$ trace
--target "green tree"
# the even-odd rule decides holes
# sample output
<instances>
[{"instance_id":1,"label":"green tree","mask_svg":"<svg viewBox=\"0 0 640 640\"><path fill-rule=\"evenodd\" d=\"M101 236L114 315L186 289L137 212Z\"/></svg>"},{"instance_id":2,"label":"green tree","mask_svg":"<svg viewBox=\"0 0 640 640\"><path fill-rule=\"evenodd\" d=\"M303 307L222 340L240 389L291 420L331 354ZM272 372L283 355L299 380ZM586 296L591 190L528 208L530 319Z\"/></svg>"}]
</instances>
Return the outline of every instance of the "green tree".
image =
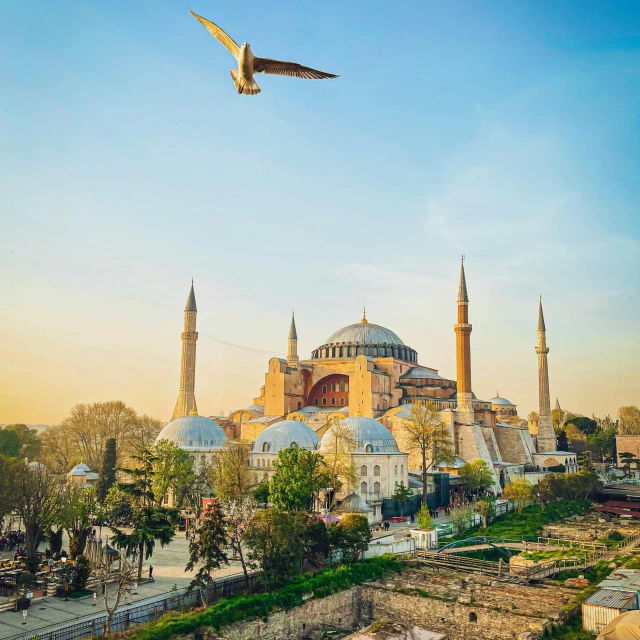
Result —
<instances>
[{"instance_id":1,"label":"green tree","mask_svg":"<svg viewBox=\"0 0 640 640\"><path fill-rule=\"evenodd\" d=\"M116 482L108 491L104 502L106 519L112 524L117 524L121 522L128 523L133 519L134 513L133 502L131 496L120 488L120 485Z\"/></svg>"},{"instance_id":2,"label":"green tree","mask_svg":"<svg viewBox=\"0 0 640 640\"><path fill-rule=\"evenodd\" d=\"M214 488L216 496L222 500L238 500L244 497L256 486L249 468L249 449L245 446L232 442L226 441L214 456L210 470L211 478L210 484Z\"/></svg>"},{"instance_id":3,"label":"green tree","mask_svg":"<svg viewBox=\"0 0 640 640\"><path fill-rule=\"evenodd\" d=\"M404 511L406 503L413 497L413 493L409 487L405 487L403 480L395 489L392 499L399 501L401 506L401 514L404 518Z\"/></svg>"},{"instance_id":4,"label":"green tree","mask_svg":"<svg viewBox=\"0 0 640 640\"><path fill-rule=\"evenodd\" d=\"M357 474L353 456L357 444L357 440L350 425L340 418L335 418L322 439L322 447L321 452L329 473L330 479L325 488L333 489L327 498L327 509L331 509L336 496L343 488L355 485L357 478Z\"/></svg>"},{"instance_id":5,"label":"green tree","mask_svg":"<svg viewBox=\"0 0 640 640\"><path fill-rule=\"evenodd\" d=\"M475 460L461 466L459 470L459 476L465 489L470 493L475 495L481 491L490 489L494 483L494 476L487 464L484 460Z\"/></svg>"},{"instance_id":6,"label":"green tree","mask_svg":"<svg viewBox=\"0 0 640 640\"><path fill-rule=\"evenodd\" d=\"M556 432L563 430L565 425L565 412L561 409L552 409L551 412L552 423Z\"/></svg>"},{"instance_id":7,"label":"green tree","mask_svg":"<svg viewBox=\"0 0 640 640\"><path fill-rule=\"evenodd\" d=\"M634 454L630 452L620 452L619 456L621 463L621 468L623 469L625 477L631 477L631 464L634 462L635 458Z\"/></svg>"},{"instance_id":8,"label":"green tree","mask_svg":"<svg viewBox=\"0 0 640 640\"><path fill-rule=\"evenodd\" d=\"M295 531L294 514L274 508L256 512L248 526L244 538L244 542L249 550L249 561L260 568L259 581L266 592L284 584L291 578L297 574L303 559L303 549L300 538L296 535L291 535Z\"/></svg>"},{"instance_id":9,"label":"green tree","mask_svg":"<svg viewBox=\"0 0 640 640\"><path fill-rule=\"evenodd\" d=\"M490 496L484 499L478 500L475 504L475 508L482 518L484 528L488 527L488 522L494 517L495 513L495 506L496 500L495 496Z\"/></svg>"},{"instance_id":10,"label":"green tree","mask_svg":"<svg viewBox=\"0 0 640 640\"><path fill-rule=\"evenodd\" d=\"M618 430L619 435L640 435L640 408L634 405L630 405L626 406L621 406L618 410L618 421L619 425Z\"/></svg>"},{"instance_id":11,"label":"green tree","mask_svg":"<svg viewBox=\"0 0 640 640\"><path fill-rule=\"evenodd\" d=\"M414 400L409 409L410 415L408 419L403 421L403 428L407 436L409 447L420 452L422 463L422 502L426 501L428 489L428 479L427 472L430 465L442 461L449 463L454 461L454 453L452 441L448 431L442 420L441 412L435 403L430 401Z\"/></svg>"},{"instance_id":12,"label":"green tree","mask_svg":"<svg viewBox=\"0 0 640 640\"><path fill-rule=\"evenodd\" d=\"M243 572L247 590L250 586L248 569L255 567L253 560L246 555L246 546L244 542L244 537L247 532L256 512L256 504L250 497L245 496L237 500L227 501L223 505L226 527L228 548L233 552L233 558L239 558Z\"/></svg>"},{"instance_id":13,"label":"green tree","mask_svg":"<svg viewBox=\"0 0 640 640\"><path fill-rule=\"evenodd\" d=\"M569 445L567 435L565 430L559 430L557 438L557 451L569 451Z\"/></svg>"},{"instance_id":14,"label":"green tree","mask_svg":"<svg viewBox=\"0 0 640 640\"><path fill-rule=\"evenodd\" d=\"M532 485L524 478L517 478L506 486L503 492L503 498L509 500L514 503L519 513L520 513L525 505L532 501L534 497Z\"/></svg>"},{"instance_id":15,"label":"green tree","mask_svg":"<svg viewBox=\"0 0 640 640\"><path fill-rule=\"evenodd\" d=\"M225 564L229 564L225 549L227 542L227 535L224 514L218 501L209 504L205 510L199 524L195 530L196 537L189 549L189 560L186 566L186 571L192 571L198 566L198 571L189 586L189 590L199 586L206 607L209 603L208 594L212 580L211 573L221 568Z\"/></svg>"},{"instance_id":16,"label":"green tree","mask_svg":"<svg viewBox=\"0 0 640 640\"><path fill-rule=\"evenodd\" d=\"M91 573L91 566L89 560L83 555L79 555L75 560L75 565L73 565L74 569L71 578L71 588L75 591L82 591L86 586Z\"/></svg>"},{"instance_id":17,"label":"green tree","mask_svg":"<svg viewBox=\"0 0 640 640\"><path fill-rule=\"evenodd\" d=\"M318 453L295 447L281 450L274 464L276 471L269 481L269 494L271 502L276 508L287 511L306 510L312 508L314 499L320 490L329 486L331 478L323 459Z\"/></svg>"},{"instance_id":18,"label":"green tree","mask_svg":"<svg viewBox=\"0 0 640 640\"><path fill-rule=\"evenodd\" d=\"M0 520L4 519L4 516L11 513L15 507L15 496L13 489L12 482L9 481L5 482L0 482ZM0 456L0 478L10 478L13 471L13 467L16 462L4 456Z\"/></svg>"},{"instance_id":19,"label":"green tree","mask_svg":"<svg viewBox=\"0 0 640 640\"><path fill-rule=\"evenodd\" d=\"M25 535L28 563L29 568L34 572L39 565L36 553L39 542L57 519L61 511L65 494L63 485L61 480L49 472L46 468L39 464L27 465L20 461L13 464L8 477L4 480L9 484L15 500L15 510L22 519Z\"/></svg>"},{"instance_id":20,"label":"green tree","mask_svg":"<svg viewBox=\"0 0 640 640\"><path fill-rule=\"evenodd\" d=\"M330 547L337 552L340 559L344 562L357 562L363 552L367 550L372 534L366 517L358 514L347 514L340 522L330 524L328 528L328 536Z\"/></svg>"},{"instance_id":21,"label":"green tree","mask_svg":"<svg viewBox=\"0 0 640 640\"><path fill-rule=\"evenodd\" d=\"M22 445L19 436L15 432L4 429L0 429L0 455L7 457L14 458L19 457Z\"/></svg>"},{"instance_id":22,"label":"green tree","mask_svg":"<svg viewBox=\"0 0 640 640\"><path fill-rule=\"evenodd\" d=\"M558 481L554 477L555 474L549 474L544 476L534 488L534 492L540 503L540 507L544 511L546 505L558 497L556 493L557 489L556 490L553 483Z\"/></svg>"},{"instance_id":23,"label":"green tree","mask_svg":"<svg viewBox=\"0 0 640 640\"><path fill-rule=\"evenodd\" d=\"M473 520L473 513L470 506L465 506L459 505L454 507L451 513L451 521L454 534L460 536L468 529L471 527Z\"/></svg>"},{"instance_id":24,"label":"green tree","mask_svg":"<svg viewBox=\"0 0 640 640\"><path fill-rule=\"evenodd\" d=\"M16 434L20 442L19 456L28 458L30 461L38 457L40 453L40 441L37 430L29 427L24 424L13 424L5 426L4 430L2 431Z\"/></svg>"},{"instance_id":25,"label":"green tree","mask_svg":"<svg viewBox=\"0 0 640 640\"><path fill-rule=\"evenodd\" d=\"M116 468L117 464L116 447L116 442L115 438L109 438L106 442L105 449L95 488L96 492L96 498L100 504L104 504L109 489L116 483Z\"/></svg>"},{"instance_id":26,"label":"green tree","mask_svg":"<svg viewBox=\"0 0 640 640\"><path fill-rule=\"evenodd\" d=\"M267 504L269 499L269 484L266 482L261 482L253 491L253 496L257 503L262 504Z\"/></svg>"},{"instance_id":27,"label":"green tree","mask_svg":"<svg viewBox=\"0 0 640 640\"><path fill-rule=\"evenodd\" d=\"M575 416L566 421L566 424L574 424L583 434L587 435L592 435L596 433L598 425L596 421L592 419L582 416Z\"/></svg>"},{"instance_id":28,"label":"green tree","mask_svg":"<svg viewBox=\"0 0 640 640\"><path fill-rule=\"evenodd\" d=\"M416 515L417 522L420 529L428 530L433 528L433 524L429 509L425 503L422 503Z\"/></svg>"},{"instance_id":29,"label":"green tree","mask_svg":"<svg viewBox=\"0 0 640 640\"><path fill-rule=\"evenodd\" d=\"M161 440L151 448L153 452L153 459L152 466L153 472L152 489L157 501L161 506L170 491L173 496L176 506L181 506L196 480L196 474L193 462L189 454L174 443L166 440Z\"/></svg>"},{"instance_id":30,"label":"green tree","mask_svg":"<svg viewBox=\"0 0 640 640\"><path fill-rule=\"evenodd\" d=\"M138 553L138 581L142 576L143 560L148 559L152 556L157 541L163 547L171 542L175 534L174 523L178 516L177 510L156 505L153 491L154 471L153 466L156 459L152 449L147 447L138 454L131 457L136 466L120 470L130 478L130 482L121 484L120 488L133 498L134 512L131 523L133 529L131 533L126 533L113 526L111 528L113 532L112 541L115 545L126 550L127 555Z\"/></svg>"},{"instance_id":31,"label":"green tree","mask_svg":"<svg viewBox=\"0 0 640 640\"><path fill-rule=\"evenodd\" d=\"M57 519L58 523L62 525L69 535L69 555L73 559L84 553L87 539L92 529L92 519L95 503L95 495L93 489L87 489L78 485L68 485L64 493L64 499L61 511Z\"/></svg>"}]
</instances>

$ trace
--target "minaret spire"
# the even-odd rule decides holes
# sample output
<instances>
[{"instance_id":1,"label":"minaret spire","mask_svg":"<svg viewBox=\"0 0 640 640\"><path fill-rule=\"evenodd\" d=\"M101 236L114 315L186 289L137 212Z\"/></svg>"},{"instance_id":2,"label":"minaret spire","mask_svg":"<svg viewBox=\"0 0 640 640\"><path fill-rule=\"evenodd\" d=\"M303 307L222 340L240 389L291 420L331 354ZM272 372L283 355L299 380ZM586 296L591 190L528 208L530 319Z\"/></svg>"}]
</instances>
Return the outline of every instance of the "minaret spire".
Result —
<instances>
[{"instance_id":1,"label":"minaret spire","mask_svg":"<svg viewBox=\"0 0 640 640\"><path fill-rule=\"evenodd\" d=\"M195 385L196 343L198 336L196 329L196 323L197 309L193 282L193 278L184 311L184 330L181 335L182 341L182 350L180 384L180 391L171 420L188 415L197 415L197 408L194 389Z\"/></svg>"},{"instance_id":2,"label":"minaret spire","mask_svg":"<svg viewBox=\"0 0 640 640\"><path fill-rule=\"evenodd\" d=\"M474 420L474 414L472 406L470 337L472 326L469 322L468 309L469 302L464 267L464 255L461 260L460 277L458 295L458 321L454 328L456 335L457 395L457 421L463 424L472 424Z\"/></svg>"},{"instance_id":3,"label":"minaret spire","mask_svg":"<svg viewBox=\"0 0 640 640\"><path fill-rule=\"evenodd\" d=\"M539 407L539 418L537 440L537 448L539 453L555 451L556 447L556 436L551 417L549 383L548 366L547 355L549 351L546 342L546 329L542 307L541 296L539 302L537 337L538 335L538 343L536 349L538 356Z\"/></svg>"},{"instance_id":4,"label":"minaret spire","mask_svg":"<svg viewBox=\"0 0 640 640\"><path fill-rule=\"evenodd\" d=\"M298 340L297 335L294 312L292 312L292 316L288 338L288 351L286 359L289 365L295 365L299 360L297 353L297 344Z\"/></svg>"}]
</instances>

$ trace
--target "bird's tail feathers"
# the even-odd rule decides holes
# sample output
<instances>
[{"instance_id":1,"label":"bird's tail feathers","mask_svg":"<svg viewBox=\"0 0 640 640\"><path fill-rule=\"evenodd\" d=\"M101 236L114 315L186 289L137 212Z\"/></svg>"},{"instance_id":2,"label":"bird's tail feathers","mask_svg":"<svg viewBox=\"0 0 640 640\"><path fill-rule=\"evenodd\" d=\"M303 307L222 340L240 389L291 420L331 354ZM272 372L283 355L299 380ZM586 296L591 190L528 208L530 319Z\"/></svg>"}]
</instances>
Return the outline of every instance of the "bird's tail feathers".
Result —
<instances>
[{"instance_id":1,"label":"bird's tail feathers","mask_svg":"<svg viewBox=\"0 0 640 640\"><path fill-rule=\"evenodd\" d=\"M255 95L261 92L261 90L253 78L248 82L244 80L239 78L238 70L231 70L230 73L236 87L238 93L246 95Z\"/></svg>"}]
</instances>

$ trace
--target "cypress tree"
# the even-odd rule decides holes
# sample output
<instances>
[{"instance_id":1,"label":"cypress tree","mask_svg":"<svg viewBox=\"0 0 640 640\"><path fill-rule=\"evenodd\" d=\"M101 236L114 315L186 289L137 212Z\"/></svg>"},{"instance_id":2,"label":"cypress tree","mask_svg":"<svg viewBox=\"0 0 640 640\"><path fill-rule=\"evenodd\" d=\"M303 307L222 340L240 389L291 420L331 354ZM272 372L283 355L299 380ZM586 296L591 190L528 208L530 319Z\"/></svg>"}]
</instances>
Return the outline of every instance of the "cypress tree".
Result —
<instances>
[{"instance_id":1,"label":"cypress tree","mask_svg":"<svg viewBox=\"0 0 640 640\"><path fill-rule=\"evenodd\" d=\"M96 496L99 503L103 504L107 494L112 485L116 482L116 441L113 437L106 441L105 450L101 469L99 471L98 479L96 483Z\"/></svg>"}]
</instances>

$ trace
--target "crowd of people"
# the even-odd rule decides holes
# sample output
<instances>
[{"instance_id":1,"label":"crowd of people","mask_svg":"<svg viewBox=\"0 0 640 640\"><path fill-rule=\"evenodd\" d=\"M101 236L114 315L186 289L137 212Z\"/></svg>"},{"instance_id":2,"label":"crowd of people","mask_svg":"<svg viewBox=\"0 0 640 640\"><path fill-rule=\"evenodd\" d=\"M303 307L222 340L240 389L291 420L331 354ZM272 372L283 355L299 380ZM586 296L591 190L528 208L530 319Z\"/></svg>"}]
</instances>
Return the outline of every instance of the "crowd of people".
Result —
<instances>
[{"instance_id":1,"label":"crowd of people","mask_svg":"<svg viewBox=\"0 0 640 640\"><path fill-rule=\"evenodd\" d=\"M0 520L0 551L6 550L11 551L16 548L20 555L24 555L25 533L19 529L13 531L13 518L6 524L4 520Z\"/></svg>"}]
</instances>

